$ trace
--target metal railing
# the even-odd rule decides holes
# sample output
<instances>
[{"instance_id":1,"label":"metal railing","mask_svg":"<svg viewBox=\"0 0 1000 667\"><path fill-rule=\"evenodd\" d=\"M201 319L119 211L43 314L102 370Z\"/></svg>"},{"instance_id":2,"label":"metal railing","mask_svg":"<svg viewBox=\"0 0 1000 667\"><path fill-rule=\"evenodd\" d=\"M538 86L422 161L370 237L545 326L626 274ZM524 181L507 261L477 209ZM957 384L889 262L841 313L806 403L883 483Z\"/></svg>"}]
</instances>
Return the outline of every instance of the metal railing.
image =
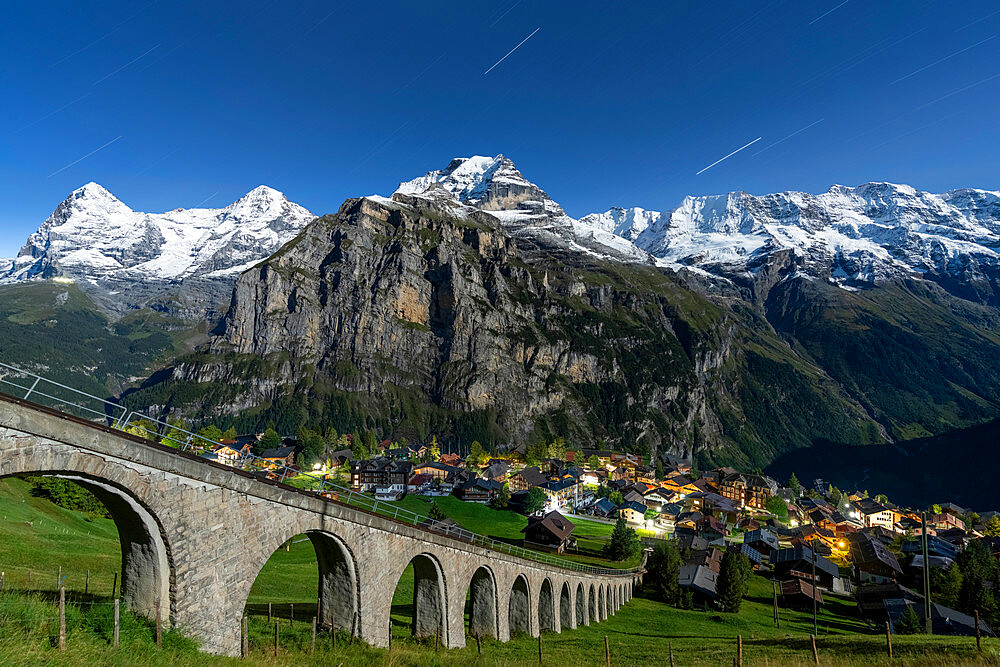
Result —
<instances>
[{"instance_id":1,"label":"metal railing","mask_svg":"<svg viewBox=\"0 0 1000 667\"><path fill-rule=\"evenodd\" d=\"M308 479L308 488L294 486L298 490L314 494L328 501L368 511L434 533L497 552L565 569L600 575L622 575L638 573L642 568L617 569L592 566L517 546L472 532L459 526L431 518L332 482L323 474L318 475L264 459L252 453L246 453L223 464L282 484L293 478L298 482ZM5 385L25 392L21 399L45 399L54 403L48 407L92 421L103 421L106 426L189 453L203 454L217 450L225 445L173 424L150 416L144 413L5 363L0 362L0 387ZM14 381L21 377L25 378L22 382ZM85 399L90 405L81 404Z\"/></svg>"}]
</instances>

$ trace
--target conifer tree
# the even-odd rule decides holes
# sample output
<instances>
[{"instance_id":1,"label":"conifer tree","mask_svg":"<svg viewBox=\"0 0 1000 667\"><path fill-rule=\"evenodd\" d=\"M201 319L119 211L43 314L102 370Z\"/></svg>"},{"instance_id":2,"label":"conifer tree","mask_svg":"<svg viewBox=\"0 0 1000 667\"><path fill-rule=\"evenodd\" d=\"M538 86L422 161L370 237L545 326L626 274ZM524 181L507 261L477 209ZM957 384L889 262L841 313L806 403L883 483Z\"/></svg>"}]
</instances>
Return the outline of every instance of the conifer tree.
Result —
<instances>
[{"instance_id":1,"label":"conifer tree","mask_svg":"<svg viewBox=\"0 0 1000 667\"><path fill-rule=\"evenodd\" d=\"M738 613L742 602L748 590L749 579L751 568L749 561L745 555L727 549L723 557L718 581L716 602L723 612Z\"/></svg>"}]
</instances>

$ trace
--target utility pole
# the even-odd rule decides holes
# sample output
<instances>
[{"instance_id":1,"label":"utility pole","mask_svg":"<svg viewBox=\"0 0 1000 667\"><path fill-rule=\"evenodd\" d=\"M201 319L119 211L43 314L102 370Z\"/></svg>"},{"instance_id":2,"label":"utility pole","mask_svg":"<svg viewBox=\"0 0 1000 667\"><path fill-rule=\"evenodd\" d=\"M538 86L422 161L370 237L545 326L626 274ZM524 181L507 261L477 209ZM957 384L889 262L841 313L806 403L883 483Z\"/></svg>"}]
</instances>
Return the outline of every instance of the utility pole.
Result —
<instances>
[{"instance_id":1,"label":"utility pole","mask_svg":"<svg viewBox=\"0 0 1000 667\"><path fill-rule=\"evenodd\" d=\"M930 585L929 558L929 554L926 511L921 511L922 531L923 578L924 598L925 628L926 635L932 634L931 600Z\"/></svg>"},{"instance_id":2,"label":"utility pole","mask_svg":"<svg viewBox=\"0 0 1000 667\"><path fill-rule=\"evenodd\" d=\"M812 566L812 584L813 588L812 595L812 609L814 629L813 636L818 635L817 605L817 584L818 584L816 576L816 555L814 545L814 541L810 541L810 546Z\"/></svg>"}]
</instances>

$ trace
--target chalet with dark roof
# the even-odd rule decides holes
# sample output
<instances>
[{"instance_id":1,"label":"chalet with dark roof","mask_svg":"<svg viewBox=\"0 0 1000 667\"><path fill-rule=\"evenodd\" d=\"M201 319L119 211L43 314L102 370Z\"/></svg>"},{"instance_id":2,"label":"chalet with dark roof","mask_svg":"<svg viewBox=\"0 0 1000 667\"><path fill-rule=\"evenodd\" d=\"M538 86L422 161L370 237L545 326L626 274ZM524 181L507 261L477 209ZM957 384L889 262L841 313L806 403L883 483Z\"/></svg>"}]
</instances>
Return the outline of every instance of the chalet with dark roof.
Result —
<instances>
[{"instance_id":1,"label":"chalet with dark roof","mask_svg":"<svg viewBox=\"0 0 1000 667\"><path fill-rule=\"evenodd\" d=\"M771 555L780 548L779 541L777 535L771 531L762 528L750 531L744 534L744 543L761 553L765 558L770 559Z\"/></svg>"},{"instance_id":2,"label":"chalet with dark roof","mask_svg":"<svg viewBox=\"0 0 1000 667\"><path fill-rule=\"evenodd\" d=\"M533 466L524 468L510 476L508 483L511 492L525 491L542 485L547 481L547 477L541 473L537 466Z\"/></svg>"},{"instance_id":3,"label":"chalet with dark roof","mask_svg":"<svg viewBox=\"0 0 1000 667\"><path fill-rule=\"evenodd\" d=\"M850 554L856 570L862 583L890 583L895 581L898 576L902 574L902 570L895 555L881 542L861 534L856 534L850 541L851 545Z\"/></svg>"},{"instance_id":4,"label":"chalet with dark roof","mask_svg":"<svg viewBox=\"0 0 1000 667\"><path fill-rule=\"evenodd\" d=\"M840 578L839 569L836 564L817 554L811 549L803 545L798 545L792 548L780 549L772 554L770 561L775 574L784 578L794 577L813 581L813 566L815 562L815 574L816 582L819 586L830 589L834 588L834 581Z\"/></svg>"},{"instance_id":5,"label":"chalet with dark roof","mask_svg":"<svg viewBox=\"0 0 1000 667\"><path fill-rule=\"evenodd\" d=\"M530 517L528 525L521 530L525 536L525 543L552 551L560 553L573 544L572 533L576 526L557 511L552 511L541 517Z\"/></svg>"}]
</instances>

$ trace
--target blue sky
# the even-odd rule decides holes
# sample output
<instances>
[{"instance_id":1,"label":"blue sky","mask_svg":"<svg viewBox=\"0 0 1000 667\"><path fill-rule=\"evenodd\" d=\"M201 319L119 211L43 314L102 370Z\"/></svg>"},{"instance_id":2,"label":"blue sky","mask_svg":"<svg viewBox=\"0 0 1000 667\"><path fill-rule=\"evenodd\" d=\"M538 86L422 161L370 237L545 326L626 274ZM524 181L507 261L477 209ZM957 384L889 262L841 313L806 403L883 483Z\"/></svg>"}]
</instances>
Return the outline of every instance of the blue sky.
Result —
<instances>
[{"instance_id":1,"label":"blue sky","mask_svg":"<svg viewBox=\"0 0 1000 667\"><path fill-rule=\"evenodd\" d=\"M528 0L450 3L297 1L184 3L139 1L8 3L0 52L0 254L8 257L70 191L93 179L137 210L156 211L199 205L224 206L258 184L269 184L316 213L333 212L347 196L391 192L398 182L444 166L452 156L504 153L575 217L617 204L672 209L686 194L825 190L831 185L890 179L933 191L965 186L998 189L1000 81L1000 8L994 2L790 0L767 2L543 2ZM699 170L758 137L757 142L700 174ZM486 70L537 28L536 33L488 74Z\"/></svg>"}]
</instances>

